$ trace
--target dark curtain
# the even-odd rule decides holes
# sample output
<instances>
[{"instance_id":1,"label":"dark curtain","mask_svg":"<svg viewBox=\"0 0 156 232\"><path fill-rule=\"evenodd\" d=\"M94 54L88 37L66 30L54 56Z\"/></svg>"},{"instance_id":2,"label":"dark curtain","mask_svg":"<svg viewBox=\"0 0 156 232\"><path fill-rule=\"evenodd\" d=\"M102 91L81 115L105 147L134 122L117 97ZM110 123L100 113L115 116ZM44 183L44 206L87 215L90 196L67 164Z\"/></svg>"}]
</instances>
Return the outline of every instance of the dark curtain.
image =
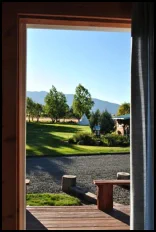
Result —
<instances>
[{"instance_id":1,"label":"dark curtain","mask_svg":"<svg viewBox=\"0 0 156 232\"><path fill-rule=\"evenodd\" d=\"M135 2L133 3L132 26L132 38L131 83L131 156L130 160L131 164L131 180L132 184L131 189L131 230L154 230L154 140L153 142L154 134L154 2Z\"/></svg>"}]
</instances>

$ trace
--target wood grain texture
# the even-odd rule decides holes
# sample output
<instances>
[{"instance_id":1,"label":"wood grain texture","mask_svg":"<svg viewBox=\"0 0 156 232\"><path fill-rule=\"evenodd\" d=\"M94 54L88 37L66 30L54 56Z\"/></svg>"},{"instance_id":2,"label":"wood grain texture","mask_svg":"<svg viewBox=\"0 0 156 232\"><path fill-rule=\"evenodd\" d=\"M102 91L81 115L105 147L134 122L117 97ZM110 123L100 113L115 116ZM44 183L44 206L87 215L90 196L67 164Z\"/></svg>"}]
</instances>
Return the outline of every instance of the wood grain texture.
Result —
<instances>
[{"instance_id":1,"label":"wood grain texture","mask_svg":"<svg viewBox=\"0 0 156 232\"><path fill-rule=\"evenodd\" d=\"M130 19L131 17L132 2L79 2L46 2L46 4L43 2L38 2L36 5L36 2L28 2L30 3L24 2L20 3L16 2L4 2L3 5L4 12L11 13L25 14L34 15L44 15L42 16L53 15L73 16L94 17L100 17L117 18Z\"/></svg>"},{"instance_id":2,"label":"wood grain texture","mask_svg":"<svg viewBox=\"0 0 156 232\"><path fill-rule=\"evenodd\" d=\"M94 180L93 182L96 186L97 184L97 206L99 210L108 211L112 210L113 208L113 185L130 185L130 180Z\"/></svg>"},{"instance_id":3,"label":"wood grain texture","mask_svg":"<svg viewBox=\"0 0 156 232\"><path fill-rule=\"evenodd\" d=\"M130 207L121 205L114 205L114 209L110 213L106 213L101 211L96 208L98 207L94 206L75 206L73 207L67 206L56 208L58 207L27 207L27 230L34 230L38 229L51 230L129 230L129 221Z\"/></svg>"},{"instance_id":4,"label":"wood grain texture","mask_svg":"<svg viewBox=\"0 0 156 232\"><path fill-rule=\"evenodd\" d=\"M100 185L109 184L114 185L118 185L123 184L121 185L127 184L125 185L130 184L130 180L94 180L93 183L99 186Z\"/></svg>"},{"instance_id":5,"label":"wood grain texture","mask_svg":"<svg viewBox=\"0 0 156 232\"><path fill-rule=\"evenodd\" d=\"M98 186L97 197L97 206L99 210L109 211L112 210L113 206L113 185L107 184L103 184L105 185L100 185Z\"/></svg>"},{"instance_id":6,"label":"wood grain texture","mask_svg":"<svg viewBox=\"0 0 156 232\"><path fill-rule=\"evenodd\" d=\"M65 20L65 22L69 19L70 25L75 25L75 21L80 26L86 25L90 26L94 25L98 26L109 21L109 26L116 27L126 27L130 26L131 20L132 3L130 2L82 2L28 2L3 2L2 5L2 126L2 181L3 185L2 192L2 230L16 230L23 229L24 221L24 199L25 185L24 181L25 169L22 168L25 167L24 158L20 158L25 155L22 151L24 150L25 136L25 126L20 119L22 108L25 104L25 98L24 100L25 91L24 87L25 81L25 59L26 53L24 48L22 52L18 51L24 46L25 40L19 38L21 27L19 22L21 18L26 18L30 20L39 18L41 24L45 23L44 20L54 19ZM24 114L22 113L22 119Z\"/></svg>"}]
</instances>

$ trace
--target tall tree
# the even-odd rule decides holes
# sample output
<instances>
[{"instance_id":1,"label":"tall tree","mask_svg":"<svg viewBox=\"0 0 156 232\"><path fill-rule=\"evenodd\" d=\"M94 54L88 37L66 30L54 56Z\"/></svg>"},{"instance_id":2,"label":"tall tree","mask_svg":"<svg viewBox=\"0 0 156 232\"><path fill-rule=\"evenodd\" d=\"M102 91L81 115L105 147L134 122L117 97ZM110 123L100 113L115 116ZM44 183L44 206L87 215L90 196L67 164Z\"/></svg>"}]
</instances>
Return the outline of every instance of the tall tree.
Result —
<instances>
[{"instance_id":1,"label":"tall tree","mask_svg":"<svg viewBox=\"0 0 156 232\"><path fill-rule=\"evenodd\" d=\"M92 131L93 131L93 127L96 125L100 125L100 118L101 114L99 109L95 110L97 111L91 113L90 120L90 126Z\"/></svg>"},{"instance_id":2,"label":"tall tree","mask_svg":"<svg viewBox=\"0 0 156 232\"><path fill-rule=\"evenodd\" d=\"M90 115L90 111L94 104L94 101L92 101L91 95L88 90L89 89L87 89L83 86L80 84L76 87L74 98L72 108L73 106L73 112L78 115L79 119L85 113L88 118Z\"/></svg>"},{"instance_id":3,"label":"tall tree","mask_svg":"<svg viewBox=\"0 0 156 232\"><path fill-rule=\"evenodd\" d=\"M45 110L50 118L51 118L53 122L55 120L57 123L57 120L64 116L66 113L68 108L67 101L65 96L62 92L58 92L56 88L53 85L49 93L46 95L45 100Z\"/></svg>"},{"instance_id":4,"label":"tall tree","mask_svg":"<svg viewBox=\"0 0 156 232\"><path fill-rule=\"evenodd\" d=\"M72 105L71 108L70 106L66 115L66 118L70 118L69 119L73 118L77 118L79 116L75 114L74 115L73 109Z\"/></svg>"},{"instance_id":5,"label":"tall tree","mask_svg":"<svg viewBox=\"0 0 156 232\"><path fill-rule=\"evenodd\" d=\"M44 117L48 117L48 116L45 105L42 105L42 116Z\"/></svg>"},{"instance_id":6,"label":"tall tree","mask_svg":"<svg viewBox=\"0 0 156 232\"><path fill-rule=\"evenodd\" d=\"M120 105L118 109L117 116L128 114L130 114L130 103L128 103L124 102L124 103Z\"/></svg>"},{"instance_id":7,"label":"tall tree","mask_svg":"<svg viewBox=\"0 0 156 232\"><path fill-rule=\"evenodd\" d=\"M41 104L37 103L35 103L34 114L35 112L35 117L37 118L37 122L39 122L39 117L40 119L41 114L43 111L43 106Z\"/></svg>"},{"instance_id":8,"label":"tall tree","mask_svg":"<svg viewBox=\"0 0 156 232\"><path fill-rule=\"evenodd\" d=\"M114 125L115 127L114 120L112 118L111 114L106 110L101 114L100 121L100 129L101 133L102 133L106 134L111 132L114 131Z\"/></svg>"},{"instance_id":9,"label":"tall tree","mask_svg":"<svg viewBox=\"0 0 156 232\"><path fill-rule=\"evenodd\" d=\"M37 103L33 102L31 114L32 122L35 116L37 118L36 108L36 104Z\"/></svg>"},{"instance_id":10,"label":"tall tree","mask_svg":"<svg viewBox=\"0 0 156 232\"><path fill-rule=\"evenodd\" d=\"M30 117L32 117L34 109L34 103L32 99L28 97L27 96L27 101L26 110L27 116L28 114L29 121L30 123Z\"/></svg>"}]
</instances>

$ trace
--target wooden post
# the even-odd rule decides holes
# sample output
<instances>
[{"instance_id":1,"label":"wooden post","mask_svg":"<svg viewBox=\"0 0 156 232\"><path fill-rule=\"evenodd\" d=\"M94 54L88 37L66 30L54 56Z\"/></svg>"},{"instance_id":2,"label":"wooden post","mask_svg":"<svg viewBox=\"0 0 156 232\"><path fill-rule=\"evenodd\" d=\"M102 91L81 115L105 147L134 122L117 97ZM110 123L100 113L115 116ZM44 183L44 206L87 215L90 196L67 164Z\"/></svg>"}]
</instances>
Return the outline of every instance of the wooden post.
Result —
<instances>
[{"instance_id":1,"label":"wooden post","mask_svg":"<svg viewBox=\"0 0 156 232\"><path fill-rule=\"evenodd\" d=\"M111 184L105 184L101 185L98 185L97 200L97 206L99 210L105 211L109 211L113 209L113 185Z\"/></svg>"},{"instance_id":2,"label":"wooden post","mask_svg":"<svg viewBox=\"0 0 156 232\"><path fill-rule=\"evenodd\" d=\"M117 179L120 180L130 180L130 174L126 172L118 172L117 175ZM129 184L125 184L123 185L118 185L121 187L125 189L130 189L130 185Z\"/></svg>"},{"instance_id":3,"label":"wooden post","mask_svg":"<svg viewBox=\"0 0 156 232\"><path fill-rule=\"evenodd\" d=\"M118 172L117 175L117 179L120 180L130 180L130 174L126 172Z\"/></svg>"},{"instance_id":4,"label":"wooden post","mask_svg":"<svg viewBox=\"0 0 156 232\"><path fill-rule=\"evenodd\" d=\"M113 185L130 185L130 180L94 180L93 183L96 184L98 189L97 194L97 206L99 210L107 211L111 211L113 208Z\"/></svg>"},{"instance_id":5,"label":"wooden post","mask_svg":"<svg viewBox=\"0 0 156 232\"><path fill-rule=\"evenodd\" d=\"M26 188L26 195L27 193L27 185L31 184L30 183L30 180L28 179L25 180Z\"/></svg>"},{"instance_id":6,"label":"wooden post","mask_svg":"<svg viewBox=\"0 0 156 232\"><path fill-rule=\"evenodd\" d=\"M77 186L76 185L76 176L72 175L63 175L62 178L62 191L67 192L69 192L71 187Z\"/></svg>"}]
</instances>

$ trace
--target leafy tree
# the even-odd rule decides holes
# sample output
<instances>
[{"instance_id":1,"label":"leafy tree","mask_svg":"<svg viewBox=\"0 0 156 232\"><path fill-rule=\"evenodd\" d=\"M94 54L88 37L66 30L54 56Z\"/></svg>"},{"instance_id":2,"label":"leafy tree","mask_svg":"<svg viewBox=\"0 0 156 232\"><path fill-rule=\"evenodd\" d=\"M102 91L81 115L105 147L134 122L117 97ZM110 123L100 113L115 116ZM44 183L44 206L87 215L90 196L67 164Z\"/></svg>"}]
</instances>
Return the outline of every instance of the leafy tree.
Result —
<instances>
[{"instance_id":1,"label":"leafy tree","mask_svg":"<svg viewBox=\"0 0 156 232\"><path fill-rule=\"evenodd\" d=\"M94 104L94 101L92 101L91 95L87 89L80 84L76 87L75 96L74 94L73 106L72 104L74 114L77 114L80 119L81 117L84 113L85 113L88 118L90 115L90 111Z\"/></svg>"},{"instance_id":2,"label":"leafy tree","mask_svg":"<svg viewBox=\"0 0 156 232\"><path fill-rule=\"evenodd\" d=\"M37 103L35 103L34 107L35 105L34 109L34 113L36 118L37 118L37 122L39 122L39 117L40 119L41 114L43 111L43 106L41 104Z\"/></svg>"},{"instance_id":3,"label":"leafy tree","mask_svg":"<svg viewBox=\"0 0 156 232\"><path fill-rule=\"evenodd\" d=\"M79 116L77 115L73 112L73 107L71 105L71 108L70 106L66 115L66 118L77 118Z\"/></svg>"},{"instance_id":4,"label":"leafy tree","mask_svg":"<svg viewBox=\"0 0 156 232\"><path fill-rule=\"evenodd\" d=\"M37 103L33 102L31 114L32 122L35 116L37 118L36 108L36 104Z\"/></svg>"},{"instance_id":5,"label":"leafy tree","mask_svg":"<svg viewBox=\"0 0 156 232\"><path fill-rule=\"evenodd\" d=\"M42 117L48 117L48 116L45 105L42 105L42 114L41 112Z\"/></svg>"},{"instance_id":6,"label":"leafy tree","mask_svg":"<svg viewBox=\"0 0 156 232\"><path fill-rule=\"evenodd\" d=\"M121 104L119 108L118 109L117 116L128 114L130 114L130 103L126 103L126 102L122 104Z\"/></svg>"},{"instance_id":7,"label":"leafy tree","mask_svg":"<svg viewBox=\"0 0 156 232\"><path fill-rule=\"evenodd\" d=\"M64 117L64 121L65 123L65 119L70 117L68 117L70 109L68 105L66 104L65 112L63 116Z\"/></svg>"},{"instance_id":8,"label":"leafy tree","mask_svg":"<svg viewBox=\"0 0 156 232\"><path fill-rule=\"evenodd\" d=\"M45 100L45 110L48 115L52 120L53 122L54 120L56 121L62 117L64 117L66 113L68 108L67 101L65 96L62 92L58 92L56 88L53 85L49 93L46 95Z\"/></svg>"},{"instance_id":9,"label":"leafy tree","mask_svg":"<svg viewBox=\"0 0 156 232\"><path fill-rule=\"evenodd\" d=\"M70 107L69 106L68 111L66 114L66 118L73 118L74 112L73 114L73 109L74 108Z\"/></svg>"},{"instance_id":10,"label":"leafy tree","mask_svg":"<svg viewBox=\"0 0 156 232\"><path fill-rule=\"evenodd\" d=\"M92 131L93 131L93 127L96 125L99 125L100 123L100 118L101 114L99 109L94 112L96 113L92 112L91 114L90 119L90 126Z\"/></svg>"},{"instance_id":11,"label":"leafy tree","mask_svg":"<svg viewBox=\"0 0 156 232\"><path fill-rule=\"evenodd\" d=\"M111 132L114 131L114 125L115 127L114 120L112 118L111 114L106 110L101 114L100 121L100 129L101 133L102 133L106 134Z\"/></svg>"},{"instance_id":12,"label":"leafy tree","mask_svg":"<svg viewBox=\"0 0 156 232\"><path fill-rule=\"evenodd\" d=\"M32 99L28 97L27 96L27 101L26 112L28 116L29 120L30 123L30 118L33 114L34 108L34 103Z\"/></svg>"}]
</instances>

